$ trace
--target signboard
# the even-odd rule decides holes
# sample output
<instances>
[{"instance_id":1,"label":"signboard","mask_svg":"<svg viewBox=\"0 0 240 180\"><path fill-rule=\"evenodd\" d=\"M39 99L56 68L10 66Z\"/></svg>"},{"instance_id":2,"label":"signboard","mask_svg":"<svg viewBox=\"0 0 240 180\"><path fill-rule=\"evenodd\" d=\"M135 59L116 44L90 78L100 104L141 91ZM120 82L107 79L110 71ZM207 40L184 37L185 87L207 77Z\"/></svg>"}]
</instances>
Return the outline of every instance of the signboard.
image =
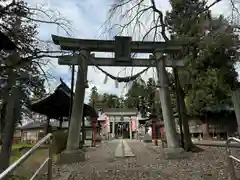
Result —
<instances>
[{"instance_id":1,"label":"signboard","mask_svg":"<svg viewBox=\"0 0 240 180\"><path fill-rule=\"evenodd\" d=\"M120 36L116 36L115 39L115 65L118 66L118 65L121 66L123 64L127 65L131 65L132 64L131 57L131 44L132 38L130 37Z\"/></svg>"}]
</instances>

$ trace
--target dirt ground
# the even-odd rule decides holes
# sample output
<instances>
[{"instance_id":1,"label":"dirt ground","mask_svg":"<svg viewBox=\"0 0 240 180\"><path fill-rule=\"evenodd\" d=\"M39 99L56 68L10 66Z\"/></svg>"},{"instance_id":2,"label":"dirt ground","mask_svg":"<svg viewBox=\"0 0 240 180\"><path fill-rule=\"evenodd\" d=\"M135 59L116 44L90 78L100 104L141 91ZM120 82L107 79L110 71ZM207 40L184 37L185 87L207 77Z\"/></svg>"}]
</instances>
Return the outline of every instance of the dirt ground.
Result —
<instances>
[{"instance_id":1,"label":"dirt ground","mask_svg":"<svg viewBox=\"0 0 240 180\"><path fill-rule=\"evenodd\" d=\"M118 142L116 141L112 141L103 144L99 147L93 150L87 152L87 161L69 165L57 166L54 167L54 180L82 180L80 179L89 180L103 180L107 179L124 180L124 179L139 180L143 179L150 180L160 179L169 180L177 180L181 179L186 180L226 180L230 179L228 172L228 167L226 157L225 149L221 147L212 147L202 146L204 151L197 153L189 153L187 157L179 159L170 160L165 157L164 151L160 146L156 147L151 144L147 144L134 140L126 140L136 157L124 158L116 158L114 155ZM240 149L235 149L232 150L240 157ZM240 171L240 167L236 165L236 172ZM240 174L237 174L239 178Z\"/></svg>"}]
</instances>

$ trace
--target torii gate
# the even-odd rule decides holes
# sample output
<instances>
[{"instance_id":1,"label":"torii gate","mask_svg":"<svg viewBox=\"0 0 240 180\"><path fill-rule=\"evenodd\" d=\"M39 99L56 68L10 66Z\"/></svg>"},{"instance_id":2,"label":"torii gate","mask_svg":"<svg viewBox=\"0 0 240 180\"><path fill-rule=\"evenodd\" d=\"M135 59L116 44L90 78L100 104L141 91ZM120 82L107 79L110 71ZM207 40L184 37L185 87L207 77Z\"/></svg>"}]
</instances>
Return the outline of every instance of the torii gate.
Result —
<instances>
[{"instance_id":1,"label":"torii gate","mask_svg":"<svg viewBox=\"0 0 240 180\"><path fill-rule=\"evenodd\" d=\"M154 42L132 41L132 37L116 36L114 40L93 40L69 38L52 35L53 42L57 45L60 45L61 50L70 50L74 52L73 56L68 55L66 56L60 57L58 63L61 65L78 65L78 69L75 94L73 103L72 114L67 144L66 154L68 155L72 154L75 156L68 156L67 159L75 162L83 159L83 155L79 156L79 159L76 155L77 150L79 150L79 142L80 138L79 133L81 129L81 123L84 100L85 89L87 86L87 73L89 65L106 66L123 66L146 67L156 67L157 69L158 84L160 89L160 98L165 128L166 136L168 147L172 151L179 152L180 146L177 136L171 103L169 89L169 81L167 72L165 67L179 67L184 65L182 60L172 60L163 53L172 53L180 51L183 47L183 44L175 41L163 42ZM95 57L95 55L90 53L94 51L97 52L115 52L115 58ZM131 58L131 53L152 53L148 59ZM78 154L84 154L82 152Z\"/></svg>"}]
</instances>

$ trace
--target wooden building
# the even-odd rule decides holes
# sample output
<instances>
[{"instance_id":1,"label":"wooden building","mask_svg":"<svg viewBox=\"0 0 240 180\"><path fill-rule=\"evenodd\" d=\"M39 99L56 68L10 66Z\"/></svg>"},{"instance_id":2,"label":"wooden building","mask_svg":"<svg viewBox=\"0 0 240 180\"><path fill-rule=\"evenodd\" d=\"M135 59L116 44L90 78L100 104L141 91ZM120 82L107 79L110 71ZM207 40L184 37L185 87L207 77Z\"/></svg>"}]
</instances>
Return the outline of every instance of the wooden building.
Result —
<instances>
[{"instance_id":1,"label":"wooden building","mask_svg":"<svg viewBox=\"0 0 240 180\"><path fill-rule=\"evenodd\" d=\"M98 119L101 125L101 136L105 139L119 138L121 137L131 139L136 138L137 132L138 123L137 114L138 114L137 109L121 108L106 108L102 110Z\"/></svg>"},{"instance_id":2,"label":"wooden building","mask_svg":"<svg viewBox=\"0 0 240 180\"><path fill-rule=\"evenodd\" d=\"M189 116L187 117L189 125L189 129L191 134L193 138L202 139L214 139L225 140L230 136L234 136L237 132L237 121L235 116L234 109L229 107L220 107L216 109L206 109L203 116ZM175 118L176 117L177 130L179 133L179 128L177 116L176 114Z\"/></svg>"},{"instance_id":3,"label":"wooden building","mask_svg":"<svg viewBox=\"0 0 240 180\"><path fill-rule=\"evenodd\" d=\"M50 119L56 119L54 120L59 121L59 129L61 129L64 121L68 121L69 120L71 103L71 95L72 93L70 88L62 81L61 82L61 83L52 94L41 100L33 104L28 108L32 111L46 116L47 118L44 124L45 124L45 133L50 132L52 131L50 127L51 123ZM84 130L93 132L93 126L91 122L89 127L89 123L84 123L85 121L90 120L96 120L98 117L98 115L94 108L84 103L83 116L84 121L83 124L82 132L78 132L81 133L83 138L82 141L84 142L86 136L86 132ZM85 129L84 124L88 125ZM98 128L97 126L94 128Z\"/></svg>"},{"instance_id":4,"label":"wooden building","mask_svg":"<svg viewBox=\"0 0 240 180\"><path fill-rule=\"evenodd\" d=\"M39 140L43 138L45 135L45 122L41 122L38 121L34 122L33 122L20 127L18 127L17 126L16 131L19 137L20 134L20 138L21 142L31 143L35 143ZM56 121L52 121L51 123L50 121L50 126L51 132L54 132L60 129L68 129L68 125L66 122L61 125L61 127L60 128L60 123Z\"/></svg>"}]
</instances>

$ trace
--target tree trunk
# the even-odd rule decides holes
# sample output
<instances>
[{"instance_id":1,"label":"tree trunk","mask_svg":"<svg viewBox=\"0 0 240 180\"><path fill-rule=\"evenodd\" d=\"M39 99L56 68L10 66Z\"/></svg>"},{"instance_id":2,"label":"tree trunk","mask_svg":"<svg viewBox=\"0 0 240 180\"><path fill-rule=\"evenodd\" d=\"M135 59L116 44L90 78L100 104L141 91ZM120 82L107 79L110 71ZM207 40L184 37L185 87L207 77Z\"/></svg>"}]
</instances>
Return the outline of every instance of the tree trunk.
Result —
<instances>
[{"instance_id":1,"label":"tree trunk","mask_svg":"<svg viewBox=\"0 0 240 180\"><path fill-rule=\"evenodd\" d=\"M12 87L11 90L11 94L8 99L8 103L9 102L7 105L6 116L5 116L7 120L6 123L4 130L3 144L2 145L0 156L0 162L1 160L0 167L0 173L4 171L9 165L10 164L11 150L14 134L15 126L20 117L20 100L19 102L20 97L20 93L18 87Z\"/></svg>"},{"instance_id":2,"label":"tree trunk","mask_svg":"<svg viewBox=\"0 0 240 180\"><path fill-rule=\"evenodd\" d=\"M194 146L193 142L192 141L190 132L189 128L188 119L186 116L187 112L186 114L186 105L184 99L184 93L182 89L179 90L181 90L179 94L180 104L180 108L182 115L182 122L184 134L184 143L185 147L184 147L186 151L187 151L191 150Z\"/></svg>"},{"instance_id":3,"label":"tree trunk","mask_svg":"<svg viewBox=\"0 0 240 180\"><path fill-rule=\"evenodd\" d=\"M232 100L235 112L237 122L238 128L237 126L238 135L240 135L240 89L238 89L232 92Z\"/></svg>"},{"instance_id":4,"label":"tree trunk","mask_svg":"<svg viewBox=\"0 0 240 180\"><path fill-rule=\"evenodd\" d=\"M3 101L2 108L1 107L0 114L0 146L2 143L3 135L4 133L3 134L5 124L5 120L4 122L5 118L6 110L7 103L4 99Z\"/></svg>"},{"instance_id":5,"label":"tree trunk","mask_svg":"<svg viewBox=\"0 0 240 180\"><path fill-rule=\"evenodd\" d=\"M178 96L177 99L179 101L178 104L179 111L178 109L179 114L179 118L181 118L181 122L183 123L179 125L183 127L184 137L184 149L187 151L191 150L194 146L194 144L192 142L190 133L189 128L188 120L186 116L186 105L184 100L185 98L184 92L181 86L179 81L178 72L176 68L174 68L174 74L176 86L176 95Z\"/></svg>"}]
</instances>

